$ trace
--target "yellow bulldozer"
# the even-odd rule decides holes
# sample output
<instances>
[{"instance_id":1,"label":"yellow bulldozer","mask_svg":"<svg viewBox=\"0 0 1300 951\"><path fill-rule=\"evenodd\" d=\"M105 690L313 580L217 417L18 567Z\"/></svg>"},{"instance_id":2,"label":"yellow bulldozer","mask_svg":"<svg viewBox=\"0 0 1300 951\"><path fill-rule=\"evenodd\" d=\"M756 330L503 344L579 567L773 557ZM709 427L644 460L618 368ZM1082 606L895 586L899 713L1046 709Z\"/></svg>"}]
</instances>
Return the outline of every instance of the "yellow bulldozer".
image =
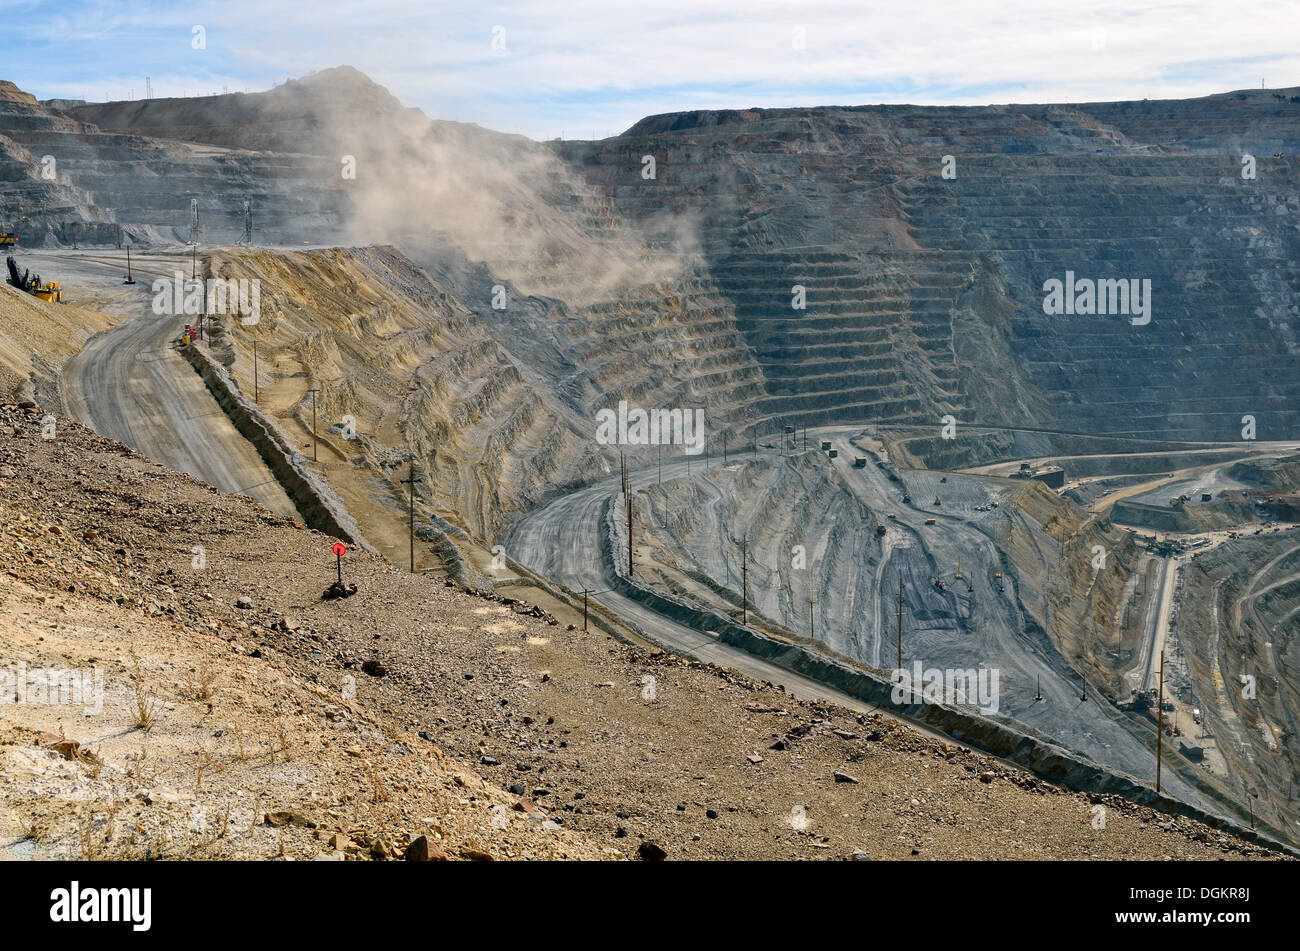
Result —
<instances>
[{"instance_id":1,"label":"yellow bulldozer","mask_svg":"<svg viewBox=\"0 0 1300 951\"><path fill-rule=\"evenodd\" d=\"M18 239L16 235L8 232L0 232L0 247L9 247L14 246L18 243Z\"/></svg>"}]
</instances>

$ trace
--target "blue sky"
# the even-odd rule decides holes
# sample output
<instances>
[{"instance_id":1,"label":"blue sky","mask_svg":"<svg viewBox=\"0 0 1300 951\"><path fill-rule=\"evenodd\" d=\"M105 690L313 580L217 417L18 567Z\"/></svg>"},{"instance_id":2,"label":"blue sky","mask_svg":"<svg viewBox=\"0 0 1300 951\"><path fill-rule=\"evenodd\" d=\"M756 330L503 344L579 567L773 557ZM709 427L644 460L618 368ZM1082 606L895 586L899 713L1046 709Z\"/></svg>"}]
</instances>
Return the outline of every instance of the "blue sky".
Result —
<instances>
[{"instance_id":1,"label":"blue sky","mask_svg":"<svg viewBox=\"0 0 1300 951\"><path fill-rule=\"evenodd\" d=\"M767 0L548 0L544 2L410 2L406 0L231 0L187 3L0 0L0 75L41 98L140 99L149 75L156 97L259 89L336 64L354 66L428 114L540 138L614 135L647 114L702 108L903 102L963 104L1187 97L1244 88L1300 85L1300 4L1275 0L1187 0L1161 3L986 0L774 2Z\"/></svg>"}]
</instances>

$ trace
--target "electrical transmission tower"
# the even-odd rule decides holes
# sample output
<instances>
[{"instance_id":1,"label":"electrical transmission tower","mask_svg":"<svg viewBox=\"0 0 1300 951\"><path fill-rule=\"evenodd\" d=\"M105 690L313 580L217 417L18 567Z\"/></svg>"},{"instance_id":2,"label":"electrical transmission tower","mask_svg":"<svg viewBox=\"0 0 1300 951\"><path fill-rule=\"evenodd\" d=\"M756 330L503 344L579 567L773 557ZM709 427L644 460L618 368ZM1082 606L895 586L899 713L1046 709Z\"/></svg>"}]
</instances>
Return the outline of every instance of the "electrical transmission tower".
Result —
<instances>
[{"instance_id":1,"label":"electrical transmission tower","mask_svg":"<svg viewBox=\"0 0 1300 951\"><path fill-rule=\"evenodd\" d=\"M192 198L190 204L190 232L189 245L197 245L199 242L199 220L198 203L197 198Z\"/></svg>"},{"instance_id":2,"label":"electrical transmission tower","mask_svg":"<svg viewBox=\"0 0 1300 951\"><path fill-rule=\"evenodd\" d=\"M245 199L243 205L243 234L237 243L240 245L252 245L252 225L251 200Z\"/></svg>"}]
</instances>

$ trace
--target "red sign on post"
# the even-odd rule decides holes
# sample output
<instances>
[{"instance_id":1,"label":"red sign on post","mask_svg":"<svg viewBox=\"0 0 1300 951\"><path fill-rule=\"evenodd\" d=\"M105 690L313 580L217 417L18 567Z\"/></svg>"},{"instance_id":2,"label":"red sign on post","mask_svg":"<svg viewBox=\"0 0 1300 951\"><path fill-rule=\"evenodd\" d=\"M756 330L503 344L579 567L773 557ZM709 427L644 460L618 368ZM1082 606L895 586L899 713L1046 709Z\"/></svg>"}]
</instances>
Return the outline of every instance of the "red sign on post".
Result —
<instances>
[{"instance_id":1,"label":"red sign on post","mask_svg":"<svg viewBox=\"0 0 1300 951\"><path fill-rule=\"evenodd\" d=\"M337 584L342 587L341 570L341 556L346 553L347 547L345 543L339 541L334 544L332 548L333 552L336 556Z\"/></svg>"}]
</instances>

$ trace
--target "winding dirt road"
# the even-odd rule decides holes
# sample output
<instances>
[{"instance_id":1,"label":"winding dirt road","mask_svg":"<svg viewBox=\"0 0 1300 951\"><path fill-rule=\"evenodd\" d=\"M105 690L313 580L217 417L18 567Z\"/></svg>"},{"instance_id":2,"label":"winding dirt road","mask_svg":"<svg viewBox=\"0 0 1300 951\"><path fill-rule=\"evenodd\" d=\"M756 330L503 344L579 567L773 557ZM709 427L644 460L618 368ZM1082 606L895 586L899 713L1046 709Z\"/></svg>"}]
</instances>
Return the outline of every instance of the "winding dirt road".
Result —
<instances>
[{"instance_id":1,"label":"winding dirt road","mask_svg":"<svg viewBox=\"0 0 1300 951\"><path fill-rule=\"evenodd\" d=\"M156 278L174 279L176 270L189 271L190 257L183 253L147 252L132 255L135 285L122 285L125 259L121 252L103 251L43 251L27 255L24 265L61 279L67 297L79 304L122 317L113 328L92 338L63 368L63 396L67 414L104 436L113 438L168 466L201 479L223 491L250 496L277 514L301 517L252 446L235 428L193 369L170 345L184 327L185 319L154 315L152 285Z\"/></svg>"},{"instance_id":2,"label":"winding dirt road","mask_svg":"<svg viewBox=\"0 0 1300 951\"><path fill-rule=\"evenodd\" d=\"M958 647L949 633L909 631L906 655L924 645L927 657L960 657L966 667L982 662L1006 668L1013 691L1004 691L1002 712L1036 727L1100 761L1137 776L1154 774L1154 753L1119 715L1102 709L1096 698L1081 703L1064 664L1053 658L1050 646L1027 635L1013 606L1014 594L995 593L992 578L997 553L988 537L949 512L944 512L945 530L929 529L930 543L951 548L951 561L959 550L972 559L974 598L952 591L951 598L973 601L975 635L961 635L968 643ZM601 556L600 541L604 502L620 490L617 473L530 512L510 526L504 544L511 558L575 591L595 591L592 599L627 621L650 640L676 652L735 669L750 676L782 685L798 697L829 700L853 709L862 709L864 704L826 686L791 673L739 649L719 642L713 634L687 626L611 589L612 569ZM839 443L841 474L878 507L888 488L876 472L849 469L853 449L847 438L859 429L827 426L816 430L817 439L830 438ZM919 549L899 559L910 592L927 591L933 569ZM1205 807L1204 799L1174 775L1165 783L1169 791L1187 801ZM628 474L633 492L657 481L654 465ZM688 477L686 462L664 462L664 480ZM911 531L921 532L926 512L915 508L902 516ZM888 603L861 607L878 618L888 614ZM1044 701L1035 703L1031 698L1041 672ZM890 568L888 592L896 589L898 568ZM698 461L692 474L704 475Z\"/></svg>"}]
</instances>

